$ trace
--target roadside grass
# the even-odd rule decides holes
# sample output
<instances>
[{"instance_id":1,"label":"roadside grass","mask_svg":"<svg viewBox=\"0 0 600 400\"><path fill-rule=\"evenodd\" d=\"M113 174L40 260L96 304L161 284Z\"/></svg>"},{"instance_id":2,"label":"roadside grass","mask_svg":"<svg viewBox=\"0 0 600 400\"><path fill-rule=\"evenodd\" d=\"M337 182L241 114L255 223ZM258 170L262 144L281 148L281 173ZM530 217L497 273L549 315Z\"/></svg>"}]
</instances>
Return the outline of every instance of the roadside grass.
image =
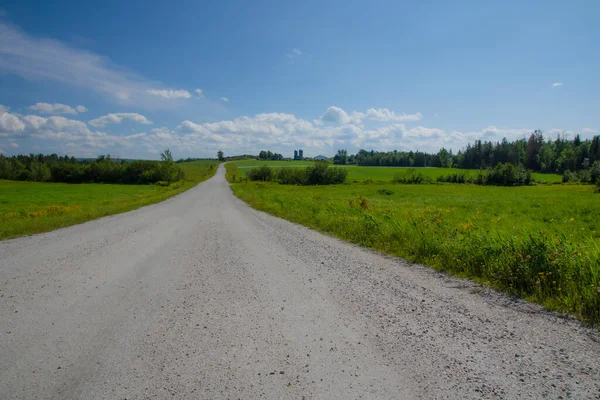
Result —
<instances>
[{"instance_id":1,"label":"roadside grass","mask_svg":"<svg viewBox=\"0 0 600 400\"><path fill-rule=\"evenodd\" d=\"M26 235L45 232L102 217L132 210L147 205L159 202L180 193L213 176L217 169L218 162L213 160L202 160L178 164L185 171L185 180L174 183L168 186L150 185L84 184L47 183L0 180L0 240Z\"/></svg>"},{"instance_id":2,"label":"roadside grass","mask_svg":"<svg viewBox=\"0 0 600 400\"><path fill-rule=\"evenodd\" d=\"M396 176L409 175L411 168L405 167L388 167L368 166L346 165L335 165L348 169L348 174L347 181L352 183L363 182L391 182ZM313 165L312 161L273 161L246 160L230 163L228 166L238 169L236 176L243 177L250 169L266 165L272 168L299 168ZM463 174L468 177L475 177L480 171L476 169L436 168L413 168L415 170L434 181L440 176L445 176L453 174ZM532 173L533 179L539 183L562 183L562 176L557 174Z\"/></svg>"},{"instance_id":3,"label":"roadside grass","mask_svg":"<svg viewBox=\"0 0 600 400\"><path fill-rule=\"evenodd\" d=\"M355 243L474 280L541 304L552 310L570 313L590 323L600 323L600 198L589 185L544 185L528 187L499 187L447 184L404 185L400 184L359 184L313 187L302 187L253 182L231 184L233 192L253 207ZM229 176L236 170L228 164Z\"/></svg>"}]
</instances>

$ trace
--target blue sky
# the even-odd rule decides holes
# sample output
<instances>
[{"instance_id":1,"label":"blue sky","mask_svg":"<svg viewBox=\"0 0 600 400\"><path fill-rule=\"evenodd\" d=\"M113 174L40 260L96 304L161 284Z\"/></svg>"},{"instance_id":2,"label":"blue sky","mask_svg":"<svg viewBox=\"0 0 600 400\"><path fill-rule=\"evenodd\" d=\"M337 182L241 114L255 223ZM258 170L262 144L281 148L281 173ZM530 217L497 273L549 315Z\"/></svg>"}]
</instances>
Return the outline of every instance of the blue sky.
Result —
<instances>
[{"instance_id":1,"label":"blue sky","mask_svg":"<svg viewBox=\"0 0 600 400\"><path fill-rule=\"evenodd\" d=\"M164 2L160 1L36 2L8 0L0 3L0 152L7 154L36 152L89 156L109 153L124 158L155 158L168 146L176 157L214 156L219 149L230 155L270 149L291 157L294 148L303 148L306 155L333 155L337 149L415 150L436 151L443 146L456 151L475 139L494 140L519 138L538 128L551 137L561 134L589 137L600 132L600 30L598 1L421 1L417 2L281 1Z\"/></svg>"}]
</instances>

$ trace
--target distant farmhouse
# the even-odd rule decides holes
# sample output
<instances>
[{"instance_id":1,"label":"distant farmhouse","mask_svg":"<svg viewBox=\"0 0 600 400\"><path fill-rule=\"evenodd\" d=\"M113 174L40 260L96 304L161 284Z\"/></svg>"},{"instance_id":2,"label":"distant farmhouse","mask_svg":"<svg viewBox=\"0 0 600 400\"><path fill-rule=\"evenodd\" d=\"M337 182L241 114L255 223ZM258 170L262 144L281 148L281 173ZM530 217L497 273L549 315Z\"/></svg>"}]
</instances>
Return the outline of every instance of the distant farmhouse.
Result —
<instances>
[{"instance_id":1,"label":"distant farmhouse","mask_svg":"<svg viewBox=\"0 0 600 400\"><path fill-rule=\"evenodd\" d=\"M303 160L304 158L303 154L303 150L301 149L297 150L294 150L294 160Z\"/></svg>"},{"instance_id":2,"label":"distant farmhouse","mask_svg":"<svg viewBox=\"0 0 600 400\"><path fill-rule=\"evenodd\" d=\"M314 160L319 161L327 161L328 159L327 157L322 155L317 155L319 156L314 157Z\"/></svg>"}]
</instances>

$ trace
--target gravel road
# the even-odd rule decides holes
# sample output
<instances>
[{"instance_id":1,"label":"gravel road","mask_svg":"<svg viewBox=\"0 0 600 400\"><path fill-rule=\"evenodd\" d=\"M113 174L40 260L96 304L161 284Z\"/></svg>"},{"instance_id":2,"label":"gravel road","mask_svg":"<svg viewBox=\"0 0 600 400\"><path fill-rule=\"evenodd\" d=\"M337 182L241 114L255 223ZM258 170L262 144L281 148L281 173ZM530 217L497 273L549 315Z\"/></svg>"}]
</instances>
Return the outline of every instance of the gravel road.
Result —
<instances>
[{"instance_id":1,"label":"gravel road","mask_svg":"<svg viewBox=\"0 0 600 400\"><path fill-rule=\"evenodd\" d=\"M191 399L252 398L337 399L600 398L600 335L594 330L535 306L408 262L372 252L251 209L231 194L221 166L215 177L178 196L156 205L40 235L0 242L0 399Z\"/></svg>"}]
</instances>

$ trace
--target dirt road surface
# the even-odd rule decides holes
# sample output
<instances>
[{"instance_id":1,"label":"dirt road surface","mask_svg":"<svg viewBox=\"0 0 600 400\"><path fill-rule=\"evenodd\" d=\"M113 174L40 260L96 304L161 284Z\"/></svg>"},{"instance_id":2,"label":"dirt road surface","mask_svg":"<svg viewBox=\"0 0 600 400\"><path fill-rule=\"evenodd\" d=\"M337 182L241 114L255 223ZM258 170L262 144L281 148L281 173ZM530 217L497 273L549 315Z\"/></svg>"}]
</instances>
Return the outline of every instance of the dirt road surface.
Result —
<instances>
[{"instance_id":1,"label":"dirt road surface","mask_svg":"<svg viewBox=\"0 0 600 400\"><path fill-rule=\"evenodd\" d=\"M253 210L231 194L222 165L215 177L174 198L155 205L41 235L0 242L0 398L5 399L251 399L255 398L336 399L600 398L600 344L598 332L534 306L402 260L378 254Z\"/></svg>"}]
</instances>

